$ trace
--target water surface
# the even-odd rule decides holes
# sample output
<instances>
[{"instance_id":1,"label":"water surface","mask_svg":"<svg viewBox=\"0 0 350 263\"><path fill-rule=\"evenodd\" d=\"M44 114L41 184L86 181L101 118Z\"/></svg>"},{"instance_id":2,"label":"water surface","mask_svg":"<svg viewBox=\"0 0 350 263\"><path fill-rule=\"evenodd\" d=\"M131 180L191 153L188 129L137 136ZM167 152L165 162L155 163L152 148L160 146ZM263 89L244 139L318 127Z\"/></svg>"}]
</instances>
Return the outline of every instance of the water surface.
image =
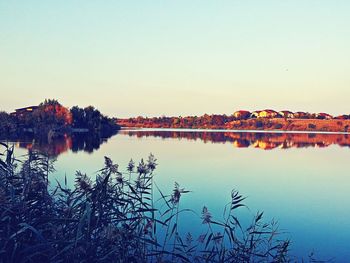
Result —
<instances>
[{"instance_id":1,"label":"water surface","mask_svg":"<svg viewBox=\"0 0 350 263\"><path fill-rule=\"evenodd\" d=\"M29 141L17 143L19 153L24 153L28 149L35 149L43 151L51 151L50 154L57 157L55 177L61 181L66 174L69 185L74 185L74 174L77 169L94 176L96 171L103 166L104 156L110 157L122 167L126 166L131 157L136 161L147 157L151 151L158 160L159 165L156 171L156 182L163 191L171 193L174 182L193 192L183 196L181 207L191 208L199 213L205 204L215 217L221 218L224 206L229 201L231 189L237 189L242 194L248 197L245 202L250 210L242 211L241 215L244 221L257 211L265 211L265 220L277 219L281 228L287 232L286 236L292 240L292 254L305 257L313 250L324 259L335 257L337 262L345 262L350 256L350 209L347 204L350 199L350 177L348 172L350 156L350 139L348 134L263 133L243 132L225 132L158 130L123 130L117 135L105 141L89 139L77 142L77 138L67 138L48 144ZM200 233L200 219L191 215L184 215L179 222L183 232L190 231Z\"/></svg>"}]
</instances>

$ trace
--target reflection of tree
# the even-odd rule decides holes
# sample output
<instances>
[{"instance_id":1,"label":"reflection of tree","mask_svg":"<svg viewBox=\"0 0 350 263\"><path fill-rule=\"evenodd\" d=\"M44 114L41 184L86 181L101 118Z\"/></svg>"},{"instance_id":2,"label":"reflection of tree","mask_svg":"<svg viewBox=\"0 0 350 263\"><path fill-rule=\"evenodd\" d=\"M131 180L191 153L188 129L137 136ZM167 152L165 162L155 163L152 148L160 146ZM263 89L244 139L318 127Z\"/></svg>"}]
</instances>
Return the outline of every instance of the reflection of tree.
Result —
<instances>
[{"instance_id":1,"label":"reflection of tree","mask_svg":"<svg viewBox=\"0 0 350 263\"><path fill-rule=\"evenodd\" d=\"M24 148L30 150L35 150L48 156L52 157L56 157L65 152L71 150L74 152L84 151L85 152L91 153L94 151L99 149L100 145L107 141L109 138L102 138L97 134L92 134L82 133L80 134L74 134L71 136L66 135L61 137L50 140L46 139L45 137L40 139L32 137L28 137L22 138L18 141L16 145L20 148Z\"/></svg>"},{"instance_id":2,"label":"reflection of tree","mask_svg":"<svg viewBox=\"0 0 350 263\"><path fill-rule=\"evenodd\" d=\"M169 131L143 131L137 130L129 131L123 130L118 133L120 134L139 137L137 138L148 137L171 138L193 140L200 140L206 143L210 142L215 143L232 143L234 147L241 148L253 147L266 150L278 148L284 149L293 148L297 148L316 147L320 148L327 147L331 145L338 145L342 147L350 147L350 137L346 134L312 134L302 133L298 134L288 133L265 133L243 132L223 132ZM98 134L76 133L71 136L66 135L62 137L51 140L43 139L35 139L31 137L22 138L16 145L21 148L33 149L52 157L56 157L61 154L70 150L74 152L82 151L91 153L99 149L101 144L107 142L108 138L101 138Z\"/></svg>"},{"instance_id":3,"label":"reflection of tree","mask_svg":"<svg viewBox=\"0 0 350 263\"><path fill-rule=\"evenodd\" d=\"M91 153L95 150L98 150L101 144L107 140L105 140L101 139L97 134L90 135L84 134L80 134L78 135L73 135L72 138L72 150L73 152L84 151L90 153Z\"/></svg>"},{"instance_id":4,"label":"reflection of tree","mask_svg":"<svg viewBox=\"0 0 350 263\"><path fill-rule=\"evenodd\" d=\"M344 134L320 134L315 133L311 134L305 133L265 133L243 132L207 132L185 131L146 131L135 130L131 131L121 131L120 134L139 137L149 137L172 138L195 140L199 139L205 142L222 143L231 142L234 146L239 148L252 147L268 150L276 148L280 148L284 149L293 148L318 147L327 147L334 144L344 147L350 147L350 139L348 135Z\"/></svg>"},{"instance_id":5,"label":"reflection of tree","mask_svg":"<svg viewBox=\"0 0 350 263\"><path fill-rule=\"evenodd\" d=\"M70 137L65 136L50 141L42 138L36 139L28 137L24 139L24 138L17 142L17 147L21 148L25 148L29 150L34 150L51 157L56 157L61 154L69 150L72 146L72 141Z\"/></svg>"}]
</instances>

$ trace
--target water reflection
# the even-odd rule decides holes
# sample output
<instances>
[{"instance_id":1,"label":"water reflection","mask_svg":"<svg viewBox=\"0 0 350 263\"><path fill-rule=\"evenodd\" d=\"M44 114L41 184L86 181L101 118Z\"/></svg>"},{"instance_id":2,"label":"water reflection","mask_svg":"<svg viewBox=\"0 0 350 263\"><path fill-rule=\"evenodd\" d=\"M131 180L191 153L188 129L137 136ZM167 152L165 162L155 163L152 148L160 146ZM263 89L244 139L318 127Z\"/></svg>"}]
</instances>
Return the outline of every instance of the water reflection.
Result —
<instances>
[{"instance_id":1,"label":"water reflection","mask_svg":"<svg viewBox=\"0 0 350 263\"><path fill-rule=\"evenodd\" d=\"M83 151L88 153L92 153L100 148L102 144L108 141L108 138L101 138L97 135L79 134L74 134L70 136L66 135L59 138L56 138L51 140L34 138L30 137L22 138L15 143L18 148L23 148L29 150L34 150L39 152L44 153L51 157L56 157L70 150L73 152Z\"/></svg>"},{"instance_id":2,"label":"water reflection","mask_svg":"<svg viewBox=\"0 0 350 263\"><path fill-rule=\"evenodd\" d=\"M214 143L231 143L234 147L243 148L252 147L265 150L270 150L278 148L284 149L295 148L316 147L320 148L332 145L337 145L341 147L350 147L350 137L348 134L296 133L266 133L244 132L219 132L197 131L141 130L122 130L117 134L141 138L144 137L156 137L165 139L168 138L194 140L200 140L205 143L209 142ZM50 156L56 157L70 150L73 152L83 151L88 153L92 153L100 148L101 144L107 142L109 138L101 138L97 135L77 134L70 136L65 136L51 140L46 140L30 138L23 138L15 143L18 148L24 148L30 150L35 150L46 154Z\"/></svg>"},{"instance_id":3,"label":"water reflection","mask_svg":"<svg viewBox=\"0 0 350 263\"><path fill-rule=\"evenodd\" d=\"M342 147L350 147L350 136L347 134L336 134L314 133L278 133L234 132L212 132L180 131L167 131L131 130L121 130L120 134L139 137L149 137L172 138L192 140L201 140L205 142L220 143L232 143L234 147L240 148L253 147L265 150L271 150L276 148L289 149L287 148L323 147L327 147L331 145L338 145Z\"/></svg>"},{"instance_id":4,"label":"water reflection","mask_svg":"<svg viewBox=\"0 0 350 263\"><path fill-rule=\"evenodd\" d=\"M104 155L108 156L125 168L130 159L139 160L152 152L160 160L157 172L157 185L166 193L172 193L173 183L178 182L192 193L184 198L182 205L199 213L204 204L210 209L214 218L221 218L223 204L233 188L248 196L246 203L252 211L264 211L267 218L277 218L283 228L290 234L293 241L292 254L299 257L304 256L314 249L321 258L325 259L336 256L338 262L346 262L350 256L348 246L350 239L349 224L350 210L346 208L346 200L350 200L348 163L350 152L346 147L350 147L350 136L345 134L302 134L280 133L228 132L157 130L122 130L105 144L106 140L87 136L67 137L49 142L27 139L25 143L17 143L22 147L44 151L56 156L65 152L55 164L57 171L53 174L54 178L63 183L66 179L69 186L74 187L76 170L81 170L94 178L96 170L102 167ZM184 233L195 231L197 222L191 214L184 213ZM259 149L280 149L290 149L294 146L296 150L277 150L267 152ZM332 145L338 146L320 150L319 147L326 147ZM302 147L309 147L308 151L298 151ZM83 152L94 152L88 155Z\"/></svg>"}]
</instances>

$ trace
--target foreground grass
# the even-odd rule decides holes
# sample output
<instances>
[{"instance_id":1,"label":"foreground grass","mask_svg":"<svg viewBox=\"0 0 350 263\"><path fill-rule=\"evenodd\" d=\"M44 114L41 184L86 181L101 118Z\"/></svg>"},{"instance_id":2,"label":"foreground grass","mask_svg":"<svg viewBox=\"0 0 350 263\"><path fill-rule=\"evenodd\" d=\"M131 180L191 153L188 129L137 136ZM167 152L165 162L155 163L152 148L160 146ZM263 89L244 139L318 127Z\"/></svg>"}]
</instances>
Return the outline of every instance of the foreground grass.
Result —
<instances>
[{"instance_id":1,"label":"foreground grass","mask_svg":"<svg viewBox=\"0 0 350 263\"><path fill-rule=\"evenodd\" d=\"M104 167L100 169L94 182L84 173L77 171L74 189L68 188L66 181L63 186L58 182L54 190L49 185L49 175L54 169L52 160L45 156L35 152L29 152L24 161L17 160L13 154L13 147L2 144L5 150L0 159L0 262L287 262L296 261L289 254L290 240L281 240L276 223L263 223L263 213L257 213L248 227L243 227L235 211L244 206L243 202L244 198L237 191L232 191L230 202L226 205L224 217L221 221L214 219L206 206L202 210L201 217L203 232L197 239L189 233L182 237L178 224L181 214L190 210L180 209L181 197L188 192L175 183L173 192L169 195L164 195L153 181L153 174L157 165L155 157L151 154L146 162L142 160L136 165L131 159L125 173L119 172L119 166L106 157ZM154 202L155 190L161 197L162 209L156 209ZM310 257L310 262L316 262Z\"/></svg>"}]
</instances>

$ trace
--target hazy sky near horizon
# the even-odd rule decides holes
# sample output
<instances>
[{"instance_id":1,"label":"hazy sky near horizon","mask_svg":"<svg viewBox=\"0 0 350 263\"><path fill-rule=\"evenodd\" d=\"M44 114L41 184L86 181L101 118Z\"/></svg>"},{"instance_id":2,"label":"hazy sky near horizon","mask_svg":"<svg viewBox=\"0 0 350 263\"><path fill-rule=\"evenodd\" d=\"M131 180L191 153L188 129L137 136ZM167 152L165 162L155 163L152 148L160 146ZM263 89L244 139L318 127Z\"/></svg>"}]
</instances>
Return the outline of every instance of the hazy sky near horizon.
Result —
<instances>
[{"instance_id":1,"label":"hazy sky near horizon","mask_svg":"<svg viewBox=\"0 0 350 263\"><path fill-rule=\"evenodd\" d=\"M350 1L346 0L254 0L205 0L101 1L93 0L49 1L12 1L0 0L0 110L11 111L15 108L39 103L46 98L55 98L67 106L79 105L84 106L92 104L108 115L122 117L136 116L183 115L200 115L206 113L230 113L237 109L255 110L265 108L303 110L312 112L349 113L350 81Z\"/></svg>"}]
</instances>

